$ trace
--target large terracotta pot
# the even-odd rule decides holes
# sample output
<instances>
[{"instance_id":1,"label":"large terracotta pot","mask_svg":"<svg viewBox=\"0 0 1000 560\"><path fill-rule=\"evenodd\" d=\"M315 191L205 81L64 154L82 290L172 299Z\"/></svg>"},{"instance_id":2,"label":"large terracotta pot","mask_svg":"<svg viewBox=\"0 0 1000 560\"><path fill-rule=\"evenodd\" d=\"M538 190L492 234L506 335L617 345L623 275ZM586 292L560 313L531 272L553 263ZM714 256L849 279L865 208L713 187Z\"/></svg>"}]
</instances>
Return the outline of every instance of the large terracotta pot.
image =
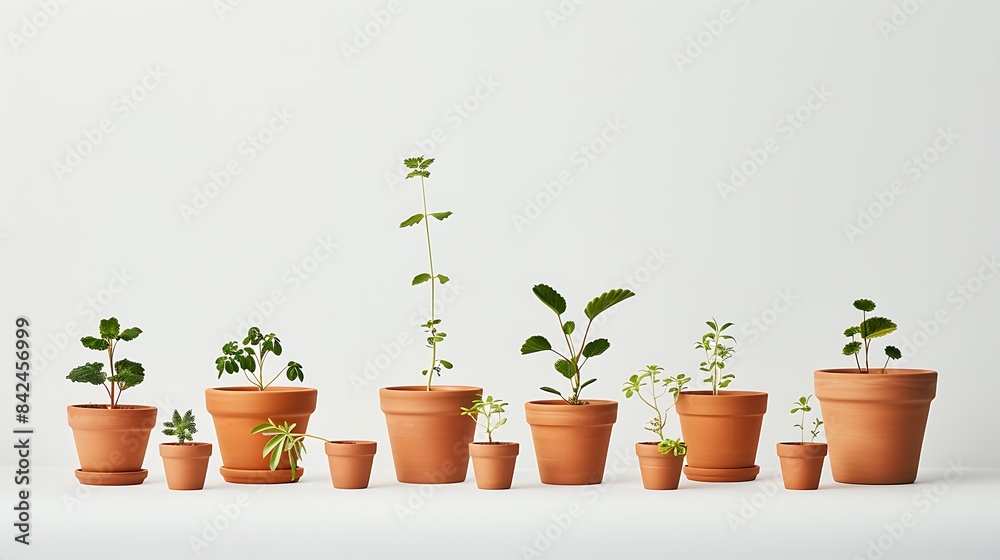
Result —
<instances>
[{"instance_id":1,"label":"large terracotta pot","mask_svg":"<svg viewBox=\"0 0 1000 560\"><path fill-rule=\"evenodd\" d=\"M210 457L212 453L212 444L199 442L192 443L161 443L158 449L163 461L166 480L168 488L172 490L199 490L203 489Z\"/></svg>"},{"instance_id":2,"label":"large terracotta pot","mask_svg":"<svg viewBox=\"0 0 1000 560\"><path fill-rule=\"evenodd\" d=\"M328 459L333 487L340 489L364 489L368 487L374 458L377 448L377 443L373 441L354 440L356 441L326 441L324 446Z\"/></svg>"},{"instance_id":3,"label":"large terracotta pot","mask_svg":"<svg viewBox=\"0 0 1000 560\"><path fill-rule=\"evenodd\" d=\"M226 481L234 483L279 483L292 482L291 470L287 456L283 457L274 471L269 470L268 458L263 457L263 447L270 438L262 434L251 434L252 429L270 419L277 423L287 422L296 424L295 431L300 434L306 431L311 413L315 410L318 393L315 388L291 387L269 387L262 391L254 387L208 388L205 393L207 410L212 415L223 463L220 471ZM301 477L302 468L297 467L295 481Z\"/></svg>"},{"instance_id":4,"label":"large terracotta pot","mask_svg":"<svg viewBox=\"0 0 1000 560\"><path fill-rule=\"evenodd\" d=\"M814 372L815 392L821 406L833 477L837 482L860 484L901 484L915 482L930 403L936 394L937 372L929 369L871 369L869 374L859 373L857 369L825 369Z\"/></svg>"},{"instance_id":5,"label":"large terracotta pot","mask_svg":"<svg viewBox=\"0 0 1000 560\"><path fill-rule=\"evenodd\" d=\"M645 489L652 490L674 490L678 488L685 455L675 456L672 451L666 454L661 454L658 449L659 445L657 442L638 442L635 447L636 454L638 458L642 483Z\"/></svg>"},{"instance_id":6,"label":"large terracotta pot","mask_svg":"<svg viewBox=\"0 0 1000 560\"><path fill-rule=\"evenodd\" d=\"M469 408L483 391L479 386L435 386L429 391L423 386L403 386L380 388L380 407L385 416L396 476L399 482L421 484L456 483L465 481L467 475L469 459L468 444L473 441L476 424L470 418L461 415L461 407Z\"/></svg>"},{"instance_id":7,"label":"large terracotta pot","mask_svg":"<svg viewBox=\"0 0 1000 560\"><path fill-rule=\"evenodd\" d=\"M473 465L477 487L484 490L507 489L511 487L516 460L519 452L519 444L514 442L474 442L469 444L469 450Z\"/></svg>"},{"instance_id":8,"label":"large terracotta pot","mask_svg":"<svg viewBox=\"0 0 1000 560\"><path fill-rule=\"evenodd\" d=\"M69 405L67 409L69 425L72 429L81 468L75 472L80 483L98 485L122 485L139 484L146 478L147 472L142 466L151 430L156 424L157 409L151 406L139 405L120 405L113 410L104 405Z\"/></svg>"},{"instance_id":9,"label":"large terracotta pot","mask_svg":"<svg viewBox=\"0 0 1000 560\"><path fill-rule=\"evenodd\" d=\"M716 396L710 391L681 391L676 406L684 441L688 444L687 464L683 471L689 480L705 482L739 482L755 480L760 468L755 463L762 420L767 404L767 393L750 391L720 391Z\"/></svg>"},{"instance_id":10,"label":"large terracotta pot","mask_svg":"<svg viewBox=\"0 0 1000 560\"><path fill-rule=\"evenodd\" d=\"M784 442L776 444L776 451L779 458L784 487L790 490L814 490L818 488L828 447L827 443L799 442Z\"/></svg>"},{"instance_id":11,"label":"large terracotta pot","mask_svg":"<svg viewBox=\"0 0 1000 560\"><path fill-rule=\"evenodd\" d=\"M603 479L612 428L617 418L618 402L609 400L590 400L588 404L570 405L561 400L541 400L525 403L526 418L531 430L541 482L546 484L563 485L576 485L599 484Z\"/></svg>"}]
</instances>

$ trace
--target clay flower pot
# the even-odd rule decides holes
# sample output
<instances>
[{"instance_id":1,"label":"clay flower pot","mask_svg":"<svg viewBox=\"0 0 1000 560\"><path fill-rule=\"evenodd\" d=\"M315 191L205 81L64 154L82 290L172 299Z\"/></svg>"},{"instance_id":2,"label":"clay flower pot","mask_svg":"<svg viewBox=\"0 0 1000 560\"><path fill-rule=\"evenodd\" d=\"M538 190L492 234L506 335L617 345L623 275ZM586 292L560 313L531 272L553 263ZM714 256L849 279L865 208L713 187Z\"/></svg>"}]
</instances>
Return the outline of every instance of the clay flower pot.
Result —
<instances>
[{"instance_id":1,"label":"clay flower pot","mask_svg":"<svg viewBox=\"0 0 1000 560\"><path fill-rule=\"evenodd\" d=\"M676 456L671 452L664 454L659 453L657 442L637 442L635 448L636 454L638 458L642 482L645 489L650 490L674 490L678 488L681 473L684 462L685 455Z\"/></svg>"},{"instance_id":2,"label":"clay flower pot","mask_svg":"<svg viewBox=\"0 0 1000 560\"><path fill-rule=\"evenodd\" d=\"M519 444L514 442L474 442L469 444L469 452L472 460L476 481L478 488L486 490L511 489L516 460L519 452Z\"/></svg>"},{"instance_id":3,"label":"clay flower pot","mask_svg":"<svg viewBox=\"0 0 1000 560\"><path fill-rule=\"evenodd\" d=\"M802 442L783 442L775 445L779 457L782 477L785 488L789 490L814 490L818 488L828 447L826 443Z\"/></svg>"},{"instance_id":4,"label":"clay flower pot","mask_svg":"<svg viewBox=\"0 0 1000 560\"><path fill-rule=\"evenodd\" d=\"M837 482L859 484L901 484L915 482L930 403L936 392L937 372L930 370L889 368L884 370L872 368L868 374L858 373L858 369L825 369L814 372L815 392L821 406L833 477Z\"/></svg>"},{"instance_id":5,"label":"clay flower pot","mask_svg":"<svg viewBox=\"0 0 1000 560\"><path fill-rule=\"evenodd\" d=\"M69 425L72 429L81 468L76 471L76 477L82 484L99 485L127 485L140 484L149 473L142 467L151 429L156 425L157 408L151 406L139 405L120 405L112 410L106 405L69 405L67 409Z\"/></svg>"},{"instance_id":6,"label":"clay flower pot","mask_svg":"<svg viewBox=\"0 0 1000 560\"><path fill-rule=\"evenodd\" d=\"M333 486L339 489L363 489L368 487L374 457L377 447L377 442L356 440L357 441L328 441L323 445L328 458Z\"/></svg>"},{"instance_id":7,"label":"clay flower pot","mask_svg":"<svg viewBox=\"0 0 1000 560\"><path fill-rule=\"evenodd\" d=\"M472 407L474 399L484 391L478 386L433 386L429 392L425 386L403 386L380 388L380 407L385 416L396 476L399 482L421 484L456 483L465 481L467 475L469 458L468 444L473 441L476 424L460 414L462 407Z\"/></svg>"},{"instance_id":8,"label":"clay flower pot","mask_svg":"<svg viewBox=\"0 0 1000 560\"><path fill-rule=\"evenodd\" d=\"M212 454L212 445L208 443L195 442L191 443L160 443L159 452L162 458L168 488L172 490L201 490L204 486L209 460Z\"/></svg>"},{"instance_id":9,"label":"clay flower pot","mask_svg":"<svg viewBox=\"0 0 1000 560\"><path fill-rule=\"evenodd\" d=\"M748 391L720 391L716 396L710 391L681 391L676 406L684 441L688 444L687 464L683 472L689 480L705 482L741 482L754 480L760 471L755 461L763 415L766 411L767 393Z\"/></svg>"},{"instance_id":10,"label":"clay flower pot","mask_svg":"<svg viewBox=\"0 0 1000 560\"><path fill-rule=\"evenodd\" d=\"M617 418L618 402L609 400L590 400L588 404L570 405L561 400L541 400L525 403L526 418L531 430L541 482L546 484L563 485L585 485L602 483L612 428Z\"/></svg>"},{"instance_id":11,"label":"clay flower pot","mask_svg":"<svg viewBox=\"0 0 1000 560\"><path fill-rule=\"evenodd\" d=\"M306 432L311 413L315 410L318 392L313 388L291 387L269 387L262 391L253 386L210 388L205 391L207 411L212 415L223 463L220 471L227 482L256 484L287 483L292 481L290 466L287 456L282 458L277 468L273 472L269 468L268 458L262 456L263 448L269 438L261 434L250 434L253 428L270 418L274 421L296 423L296 432ZM301 479L302 469L297 467L295 481Z\"/></svg>"}]
</instances>

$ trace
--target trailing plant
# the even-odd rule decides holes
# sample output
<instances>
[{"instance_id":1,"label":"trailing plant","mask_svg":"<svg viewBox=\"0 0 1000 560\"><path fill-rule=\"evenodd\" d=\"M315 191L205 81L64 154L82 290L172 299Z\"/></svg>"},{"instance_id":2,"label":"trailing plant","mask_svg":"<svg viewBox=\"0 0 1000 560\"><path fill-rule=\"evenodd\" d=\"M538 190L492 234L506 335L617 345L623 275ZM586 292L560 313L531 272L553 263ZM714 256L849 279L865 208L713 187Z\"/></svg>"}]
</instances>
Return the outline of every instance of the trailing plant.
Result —
<instances>
[{"instance_id":1,"label":"trailing plant","mask_svg":"<svg viewBox=\"0 0 1000 560\"><path fill-rule=\"evenodd\" d=\"M90 362L72 369L66 378L74 382L89 383L95 385L103 385L109 398L109 408L116 409L121 396L124 391L141 383L144 379L144 367L139 363L125 359L115 360L115 350L120 341L128 342L137 338L143 331L136 326L122 330L117 319L112 317L99 322L99 337L87 336L81 338L82 345L88 349L107 352L109 372L105 373L102 362Z\"/></svg>"},{"instance_id":2,"label":"trailing plant","mask_svg":"<svg viewBox=\"0 0 1000 560\"><path fill-rule=\"evenodd\" d=\"M687 452L687 444L677 439L666 438L663 432L666 426L667 414L676 404L679 394L692 379L681 372L673 377L664 377L662 368L654 364L636 374L631 375L628 381L624 383L622 390L627 399L636 396L646 405L654 411L656 415L643 427L658 436L658 452L665 455L671 453L675 456L684 456ZM659 400L669 393L669 404L665 405Z\"/></svg>"},{"instance_id":3,"label":"trailing plant","mask_svg":"<svg viewBox=\"0 0 1000 560\"><path fill-rule=\"evenodd\" d=\"M809 403L813 395L799 397L791 410L791 414L801 413L801 417L798 424L793 426L801 430L801 442L805 444L805 436L806 424L805 419L806 413L812 412L812 408ZM819 435L820 427L824 423L819 417L815 417L810 428L811 438L809 442L812 443Z\"/></svg>"},{"instance_id":4,"label":"trailing plant","mask_svg":"<svg viewBox=\"0 0 1000 560\"><path fill-rule=\"evenodd\" d=\"M269 380L265 384L264 367L265 361L269 354L280 356L283 351L280 340L274 333L264 335L257 326L249 328L247 336L242 343L242 347L235 341L228 342L222 347L223 354L215 361L219 379L225 373L233 374L238 371L242 371L249 382L262 391L272 384L283 372L290 381L303 381L304 377L301 364L291 360Z\"/></svg>"},{"instance_id":5,"label":"trailing plant","mask_svg":"<svg viewBox=\"0 0 1000 560\"><path fill-rule=\"evenodd\" d=\"M311 438L326 442L325 438L303 433L295 433L294 429L297 424L290 424L286 421L282 424L277 424L269 418L267 423L259 425L251 430L251 434L260 434L272 437L264 446L262 456L267 457L270 453L269 467L272 471L276 469L284 453L289 459L291 474L291 480L295 482L297 465L306 451L304 444L304 438Z\"/></svg>"},{"instance_id":6,"label":"trailing plant","mask_svg":"<svg viewBox=\"0 0 1000 560\"><path fill-rule=\"evenodd\" d=\"M843 354L847 356L854 355L859 373L870 373L869 360L870 340L890 334L897 329L897 325L888 318L877 316L867 317L867 313L873 312L876 306L872 300L866 299L859 299L853 302L854 309L862 311L863 321L858 325L853 325L844 331L844 335L852 340L843 347ZM886 361L882 369L883 373L890 359L897 360L902 357L901 352L897 347L889 345L885 347ZM859 353L864 350L865 364L863 370L860 362ZM860 336L861 340L856 339Z\"/></svg>"},{"instance_id":7,"label":"trailing plant","mask_svg":"<svg viewBox=\"0 0 1000 560\"><path fill-rule=\"evenodd\" d=\"M178 440L178 444L182 444L193 441L193 434L197 433L195 418L192 410L189 410L182 416L176 408L173 412L171 421L163 422L165 428L162 433L168 436L175 436Z\"/></svg>"},{"instance_id":8,"label":"trailing plant","mask_svg":"<svg viewBox=\"0 0 1000 560\"><path fill-rule=\"evenodd\" d=\"M591 325L596 317L611 307L635 295L632 291L625 289L615 289L607 291L590 301L583 311L588 319L582 338L575 345L573 336L577 325L572 321L564 321L562 316L566 309L566 300L552 288L544 284L537 284L531 290L538 299L556 314L567 349L566 353L555 350L545 337L538 335L529 337L521 347L521 354L525 355L542 351L549 351L559 356L554 365L555 370L569 381L571 394L567 397L553 387L543 386L541 390L558 396L569 404L578 405L587 403L580 400L580 393L582 389L595 382L596 377L582 382L581 371L590 358L600 355L610 348L610 343L605 337L587 341Z\"/></svg>"},{"instance_id":9,"label":"trailing plant","mask_svg":"<svg viewBox=\"0 0 1000 560\"><path fill-rule=\"evenodd\" d=\"M724 333L733 323L725 323L720 326L714 318L706 323L712 330L707 333L695 344L695 348L705 350L706 360L700 363L700 370L709 374L702 382L711 383L713 395L718 395L719 389L728 387L736 375L722 371L726 366L726 361L734 355L735 347L729 344L735 344L736 340L733 336Z\"/></svg>"},{"instance_id":10,"label":"trailing plant","mask_svg":"<svg viewBox=\"0 0 1000 560\"><path fill-rule=\"evenodd\" d=\"M430 221L432 217L439 221L443 221L454 213L450 211L428 213L425 181L430 175L428 168L436 160L419 156L405 159L403 164L411 170L405 178L419 177L420 181L423 209L421 213L414 214L399 224L399 228L404 228L423 223L425 231L429 271L418 274L411 280L411 286L430 282L430 318L421 326L427 334L427 347L431 349L431 362L429 368L421 371L427 378L426 388L430 392L434 374L440 375L442 369L452 369L454 364L438 357L438 346L448 335L440 329L441 320L435 316L435 295L437 283L444 284L449 281L449 276L435 272L430 231Z\"/></svg>"},{"instance_id":11,"label":"trailing plant","mask_svg":"<svg viewBox=\"0 0 1000 560\"><path fill-rule=\"evenodd\" d=\"M508 403L488 395L484 399L483 395L479 395L473 402L473 404L470 408L461 407L461 414L469 416L480 426L483 427L487 436L489 443L493 443L492 432L506 423L507 419L503 416Z\"/></svg>"}]
</instances>

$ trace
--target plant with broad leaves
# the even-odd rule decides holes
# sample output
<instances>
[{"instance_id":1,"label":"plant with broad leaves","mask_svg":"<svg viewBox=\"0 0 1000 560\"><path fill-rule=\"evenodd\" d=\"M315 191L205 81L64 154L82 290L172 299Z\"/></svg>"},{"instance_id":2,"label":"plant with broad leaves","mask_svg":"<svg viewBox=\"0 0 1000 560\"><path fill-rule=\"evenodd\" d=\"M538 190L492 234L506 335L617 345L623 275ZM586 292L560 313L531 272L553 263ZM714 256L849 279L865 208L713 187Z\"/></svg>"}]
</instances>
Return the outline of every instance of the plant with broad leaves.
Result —
<instances>
[{"instance_id":1,"label":"plant with broad leaves","mask_svg":"<svg viewBox=\"0 0 1000 560\"><path fill-rule=\"evenodd\" d=\"M870 340L890 334L897 329L897 325L888 318L877 316L867 317L867 313L874 311L876 304L870 299L859 299L853 302L854 309L862 311L863 319L859 325L853 325L844 331L844 335L852 340L844 346L842 353L846 356L854 355L859 373L870 373L869 364ZM887 358L882 370L883 374L890 359L895 360L902 358L901 352L897 347L889 345L885 347L884 351ZM859 354L863 349L865 357L865 364L863 369L860 362ZM861 340L856 339L860 336Z\"/></svg>"},{"instance_id":2,"label":"plant with broad leaves","mask_svg":"<svg viewBox=\"0 0 1000 560\"><path fill-rule=\"evenodd\" d=\"M736 342L734 337L723 332L734 324L726 323L720 326L714 318L706 323L712 330L707 333L695 344L695 348L705 350L706 360L700 363L700 370L709 374L702 382L711 383L713 395L718 395L719 389L727 387L736 376L731 373L724 373L726 361L732 357L735 351L735 347L730 345Z\"/></svg>"},{"instance_id":3,"label":"plant with broad leaves","mask_svg":"<svg viewBox=\"0 0 1000 560\"><path fill-rule=\"evenodd\" d=\"M665 437L663 431L666 426L667 414L676 404L679 394L692 379L681 372L673 377L664 376L662 368L654 364L630 376L629 380L624 383L622 390L626 398L638 397L641 401L655 412L656 416L645 425L645 429L657 435L659 439L658 444L658 452L665 455L671 453L675 456L684 456L687 452L687 444L677 439L672 439ZM665 406L660 399L669 394L669 404Z\"/></svg>"},{"instance_id":4,"label":"plant with broad leaves","mask_svg":"<svg viewBox=\"0 0 1000 560\"><path fill-rule=\"evenodd\" d=\"M632 291L625 289L614 289L606 292L590 301L584 309L588 321L581 339L578 344L574 344L575 322L565 321L562 316L566 309L566 300L552 288L544 284L538 284L531 289L538 299L556 314L564 340L568 350L565 354L554 349L551 344L545 337L538 335L529 337L521 347L521 355L544 351L551 351L560 357L554 364L554 368L570 382L571 394L567 397L553 387L543 386L541 390L558 396L570 405L587 404L580 400L580 393L582 389L596 381L596 377L582 382L581 372L584 365L591 358L602 354L610 348L610 343L605 337L587 341L592 323L598 315L614 305L635 295Z\"/></svg>"},{"instance_id":5,"label":"plant with broad leaves","mask_svg":"<svg viewBox=\"0 0 1000 560\"><path fill-rule=\"evenodd\" d=\"M461 407L461 414L471 417L479 426L483 427L490 443L493 443L492 432L506 423L507 419L503 416L507 402L500 400L488 395L484 399L483 395L479 395L473 402L473 404L470 408Z\"/></svg>"},{"instance_id":6,"label":"plant with broad leaves","mask_svg":"<svg viewBox=\"0 0 1000 560\"><path fill-rule=\"evenodd\" d=\"M109 373L105 373L102 362L90 362L75 368L65 377L72 381L104 386L110 401L109 408L116 409L121 396L124 391L141 383L144 379L144 369L142 364L125 359L115 361L114 354L118 343L131 341L138 337L143 331L136 326L122 330L117 319L113 317L99 321L99 337L87 336L81 338L82 345L88 349L107 352Z\"/></svg>"},{"instance_id":7,"label":"plant with broad leaves","mask_svg":"<svg viewBox=\"0 0 1000 560\"><path fill-rule=\"evenodd\" d=\"M193 434L197 433L195 418L192 410L189 410L182 416L176 408L173 412L171 420L163 423L165 428L162 433L165 435L177 437L179 444L193 441Z\"/></svg>"},{"instance_id":8,"label":"plant with broad leaves","mask_svg":"<svg viewBox=\"0 0 1000 560\"><path fill-rule=\"evenodd\" d=\"M427 376L426 388L430 392L434 375L440 375L442 368L451 370L454 364L438 357L438 345L445 340L447 334L439 329L441 320L436 317L435 307L436 303L435 295L437 283L444 284L450 280L448 276L435 272L430 233L430 218L442 221L453 214L449 211L428 213L425 180L430 174L428 168L436 160L419 156L405 159L403 164L411 170L405 178L419 177L423 204L421 213L414 214L399 224L399 228L405 228L423 222L425 231L429 271L418 274L412 279L411 286L430 282L430 318L421 326L427 334L426 346L431 349L431 363L429 368L422 371L422 375Z\"/></svg>"},{"instance_id":9,"label":"plant with broad leaves","mask_svg":"<svg viewBox=\"0 0 1000 560\"><path fill-rule=\"evenodd\" d=\"M264 335L257 326L249 328L247 336L242 343L242 347L235 341L228 342L222 347L223 354L215 361L219 379L223 373L231 374L242 371L249 382L262 391L272 384L283 372L289 381L303 381L304 377L301 364L291 360L269 380L265 383L264 370L264 363L269 354L280 356L283 351L280 340L274 333Z\"/></svg>"},{"instance_id":10,"label":"plant with broad leaves","mask_svg":"<svg viewBox=\"0 0 1000 560\"><path fill-rule=\"evenodd\" d=\"M272 438L264 445L262 457L267 457L270 453L269 467L272 471L276 469L283 455L288 455L291 473L291 480L295 481L297 465L306 451L304 443L304 438L311 438L326 442L325 438L303 433L295 433L294 430L297 424L289 424L287 421L279 425L269 418L267 423L259 425L251 430L251 434L261 434Z\"/></svg>"},{"instance_id":11,"label":"plant with broad leaves","mask_svg":"<svg viewBox=\"0 0 1000 560\"><path fill-rule=\"evenodd\" d=\"M809 403L813 395L799 397L791 410L791 414L801 413L801 417L798 424L793 426L801 430L801 442L805 443L805 434L806 426L805 417L806 413L812 412L812 407ZM810 429L811 436L810 443L814 442L819 435L820 427L824 422L818 417L814 419Z\"/></svg>"}]
</instances>

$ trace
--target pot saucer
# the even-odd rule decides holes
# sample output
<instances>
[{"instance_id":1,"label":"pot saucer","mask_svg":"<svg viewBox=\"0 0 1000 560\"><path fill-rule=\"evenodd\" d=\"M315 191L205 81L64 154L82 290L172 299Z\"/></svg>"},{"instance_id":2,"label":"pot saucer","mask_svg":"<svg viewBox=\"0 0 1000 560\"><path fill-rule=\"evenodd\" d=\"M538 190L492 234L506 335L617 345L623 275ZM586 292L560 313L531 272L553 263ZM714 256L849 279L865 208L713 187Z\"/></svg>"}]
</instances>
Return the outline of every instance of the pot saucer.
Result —
<instances>
[{"instance_id":1,"label":"pot saucer","mask_svg":"<svg viewBox=\"0 0 1000 560\"><path fill-rule=\"evenodd\" d=\"M699 468L688 466L683 467L685 476L688 480L702 482L745 482L755 480L760 470L759 466L755 465L751 467L726 469L704 468Z\"/></svg>"},{"instance_id":2,"label":"pot saucer","mask_svg":"<svg viewBox=\"0 0 1000 560\"><path fill-rule=\"evenodd\" d=\"M294 482L300 480L304 471L301 467L296 468L295 477L295 481L291 480L291 469L265 470L246 470L220 467L220 472L226 482L242 484L274 484Z\"/></svg>"},{"instance_id":3,"label":"pot saucer","mask_svg":"<svg viewBox=\"0 0 1000 560\"><path fill-rule=\"evenodd\" d=\"M86 472L78 468L75 472L76 477L81 484L103 486L117 486L136 485L140 484L147 478L148 472L145 468L138 471L122 472Z\"/></svg>"}]
</instances>

